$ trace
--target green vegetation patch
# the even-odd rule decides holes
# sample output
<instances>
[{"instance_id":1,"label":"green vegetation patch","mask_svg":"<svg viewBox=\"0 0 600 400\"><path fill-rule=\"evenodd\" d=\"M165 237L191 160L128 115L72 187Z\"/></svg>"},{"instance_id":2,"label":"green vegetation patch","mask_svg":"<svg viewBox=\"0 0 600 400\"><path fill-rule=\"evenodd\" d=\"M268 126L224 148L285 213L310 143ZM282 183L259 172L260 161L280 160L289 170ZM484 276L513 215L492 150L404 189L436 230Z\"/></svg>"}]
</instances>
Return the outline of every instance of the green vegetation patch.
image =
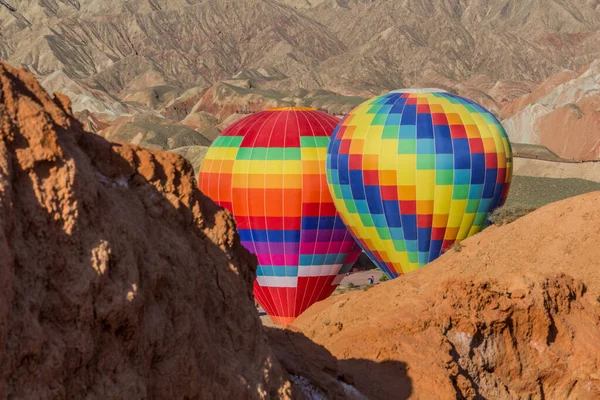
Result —
<instances>
[{"instance_id":1,"label":"green vegetation patch","mask_svg":"<svg viewBox=\"0 0 600 400\"><path fill-rule=\"evenodd\" d=\"M494 211L489 218L490 222L496 225L503 225L512 222L528 213L548 204L587 193L600 190L600 183L595 182L582 179L572 178L561 179L553 178L518 176L514 176L507 201L504 206Z\"/></svg>"},{"instance_id":2,"label":"green vegetation patch","mask_svg":"<svg viewBox=\"0 0 600 400\"><path fill-rule=\"evenodd\" d=\"M505 207L538 208L550 203L587 193L600 190L600 183L595 182L582 179L572 178L559 179L555 178L534 177L520 176L514 176L513 180Z\"/></svg>"}]
</instances>

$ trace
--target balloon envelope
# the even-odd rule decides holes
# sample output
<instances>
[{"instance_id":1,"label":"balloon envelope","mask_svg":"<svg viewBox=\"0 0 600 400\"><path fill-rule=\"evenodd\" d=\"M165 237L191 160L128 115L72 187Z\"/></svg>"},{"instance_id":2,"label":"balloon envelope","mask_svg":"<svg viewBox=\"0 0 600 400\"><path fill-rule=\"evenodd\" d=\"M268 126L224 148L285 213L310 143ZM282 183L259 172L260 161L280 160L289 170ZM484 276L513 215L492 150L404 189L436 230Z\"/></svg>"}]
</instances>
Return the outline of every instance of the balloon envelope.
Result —
<instances>
[{"instance_id":1,"label":"balloon envelope","mask_svg":"<svg viewBox=\"0 0 600 400\"><path fill-rule=\"evenodd\" d=\"M329 296L347 271L351 268L361 251L336 211L328 189L325 174L326 151L330 136L339 120L325 113L306 108L282 108L263 111L244 118L223 131L208 150L200 169L199 188L218 204L230 210L235 219L240 237L244 246L257 256L259 264L254 289L255 297L272 320L281 325L287 325L312 304Z\"/></svg>"},{"instance_id":2,"label":"balloon envelope","mask_svg":"<svg viewBox=\"0 0 600 400\"><path fill-rule=\"evenodd\" d=\"M438 90L408 90L392 92L372 99L358 106L339 123L328 148L327 161L327 180L337 208L346 224L370 258L391 278L416 269L434 260L452 244L476 233L486 224L488 213L505 202L512 175L512 155L510 143L502 126L490 112L470 100Z\"/></svg>"}]
</instances>

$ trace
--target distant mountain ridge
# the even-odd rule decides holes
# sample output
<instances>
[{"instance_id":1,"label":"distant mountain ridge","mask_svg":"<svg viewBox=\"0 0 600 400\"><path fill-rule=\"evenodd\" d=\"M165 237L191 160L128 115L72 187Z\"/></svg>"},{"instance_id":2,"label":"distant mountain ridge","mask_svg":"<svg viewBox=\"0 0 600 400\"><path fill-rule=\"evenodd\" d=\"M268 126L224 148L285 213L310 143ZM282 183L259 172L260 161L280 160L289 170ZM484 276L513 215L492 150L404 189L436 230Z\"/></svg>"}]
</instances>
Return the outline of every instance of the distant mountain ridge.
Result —
<instances>
[{"instance_id":1,"label":"distant mountain ridge","mask_svg":"<svg viewBox=\"0 0 600 400\"><path fill-rule=\"evenodd\" d=\"M89 111L105 124L118 117L145 114L166 118L169 124L180 123L200 129L205 129L206 118L202 116L202 127L193 125L199 119L188 115L194 107L212 115L220 124L232 114L271 105L304 105L306 93L325 93L316 104L327 111L342 113L352 108L358 99L401 87L437 86L471 98L498 114L510 102L535 90L542 81L564 71L576 71L600 57L600 3L583 0L423 0L418 2L405 0L6 0L0 1L0 58L16 66L23 66L41 78L48 90L69 92L75 112ZM214 114L203 106L211 95L221 99Z\"/></svg>"},{"instance_id":2,"label":"distant mountain ridge","mask_svg":"<svg viewBox=\"0 0 600 400\"><path fill-rule=\"evenodd\" d=\"M335 91L379 91L398 86L409 86L433 79L457 83L483 74L495 80L539 81L566 68L575 69L599 56L600 7L585 0L547 1L485 0L427 0L416 2L405 0L319 0L265 0L104 0L5 0L0 11L3 38L0 55L13 64L26 66L38 75L47 75L61 68L70 78L86 79L113 94L123 90L135 79L147 74L182 87L210 85L224 79L262 69L266 76L256 77L270 87L322 88Z\"/></svg>"}]
</instances>

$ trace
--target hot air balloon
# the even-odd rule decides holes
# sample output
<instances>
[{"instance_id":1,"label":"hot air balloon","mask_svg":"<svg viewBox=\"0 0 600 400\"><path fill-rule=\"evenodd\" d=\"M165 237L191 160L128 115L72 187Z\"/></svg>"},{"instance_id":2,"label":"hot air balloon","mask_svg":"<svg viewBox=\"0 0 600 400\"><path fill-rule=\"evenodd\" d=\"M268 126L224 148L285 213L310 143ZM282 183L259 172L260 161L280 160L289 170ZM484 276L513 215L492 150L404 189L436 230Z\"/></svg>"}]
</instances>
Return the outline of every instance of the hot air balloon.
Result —
<instances>
[{"instance_id":1,"label":"hot air balloon","mask_svg":"<svg viewBox=\"0 0 600 400\"><path fill-rule=\"evenodd\" d=\"M258 258L257 278L254 285L255 298L274 322L285 327L312 304L329 296L360 255L361 250L339 217L328 189L325 174L326 151L330 136L338 122L337 118L311 108L288 107L266 110L249 116L232 125L220 134L208 150L200 169L199 188L217 203L230 211L235 219L242 244Z\"/></svg>"},{"instance_id":2,"label":"hot air balloon","mask_svg":"<svg viewBox=\"0 0 600 400\"><path fill-rule=\"evenodd\" d=\"M370 258L390 279L417 269L434 260L454 243L475 234L485 226L489 213L504 203L508 192L512 175L512 155L510 142L501 124L488 110L465 98L436 89L397 90L364 102L347 115L338 125L332 136L327 155L327 179L336 207L346 224Z\"/></svg>"}]
</instances>

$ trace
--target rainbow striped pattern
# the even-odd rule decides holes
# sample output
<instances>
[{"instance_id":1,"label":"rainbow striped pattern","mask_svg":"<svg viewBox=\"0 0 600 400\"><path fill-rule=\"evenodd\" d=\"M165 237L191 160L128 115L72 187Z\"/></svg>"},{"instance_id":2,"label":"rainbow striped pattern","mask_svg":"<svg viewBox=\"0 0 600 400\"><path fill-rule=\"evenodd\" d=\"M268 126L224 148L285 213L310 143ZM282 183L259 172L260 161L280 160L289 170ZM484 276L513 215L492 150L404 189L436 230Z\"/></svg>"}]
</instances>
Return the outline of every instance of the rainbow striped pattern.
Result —
<instances>
[{"instance_id":1,"label":"rainbow striped pattern","mask_svg":"<svg viewBox=\"0 0 600 400\"><path fill-rule=\"evenodd\" d=\"M287 325L312 304L329 296L347 271L351 268L361 251L337 213L326 182L325 171L326 152L330 137L339 120L333 116L308 108L278 108L253 114L232 125L221 134L210 147L200 169L199 188L218 204L230 210L235 219L243 245L257 256L259 265L254 290L256 299L275 323Z\"/></svg>"},{"instance_id":2,"label":"rainbow striped pattern","mask_svg":"<svg viewBox=\"0 0 600 400\"><path fill-rule=\"evenodd\" d=\"M452 244L476 233L486 224L488 214L506 200L512 175L512 153L508 137L498 120L488 111L472 101L442 91L430 90L395 91L370 100L358 106L339 123L328 148L327 163L327 178L336 206L344 221L367 254L390 279L417 269L434 260Z\"/></svg>"}]
</instances>

